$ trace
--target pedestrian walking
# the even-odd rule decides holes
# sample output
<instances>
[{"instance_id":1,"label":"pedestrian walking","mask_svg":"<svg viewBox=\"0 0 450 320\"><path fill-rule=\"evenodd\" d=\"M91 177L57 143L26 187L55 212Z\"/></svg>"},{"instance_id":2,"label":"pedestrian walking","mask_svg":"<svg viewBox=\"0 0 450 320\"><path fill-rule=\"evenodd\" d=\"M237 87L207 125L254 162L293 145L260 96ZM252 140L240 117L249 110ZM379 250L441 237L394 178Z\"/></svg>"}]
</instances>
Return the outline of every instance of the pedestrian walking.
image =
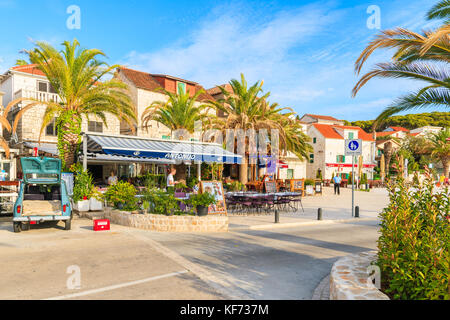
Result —
<instances>
[{"instance_id":1,"label":"pedestrian walking","mask_svg":"<svg viewBox=\"0 0 450 320\"><path fill-rule=\"evenodd\" d=\"M340 195L340 186L342 179L339 175L337 175L333 178L334 186L334 192L336 196L336 194Z\"/></svg>"}]
</instances>

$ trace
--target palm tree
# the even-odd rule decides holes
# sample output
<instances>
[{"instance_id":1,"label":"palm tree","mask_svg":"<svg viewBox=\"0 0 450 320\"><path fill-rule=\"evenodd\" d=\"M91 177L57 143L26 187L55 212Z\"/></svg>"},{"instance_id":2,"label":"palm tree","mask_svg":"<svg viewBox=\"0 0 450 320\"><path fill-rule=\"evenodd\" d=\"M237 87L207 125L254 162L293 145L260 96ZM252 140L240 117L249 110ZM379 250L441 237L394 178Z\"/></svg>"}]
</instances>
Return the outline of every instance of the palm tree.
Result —
<instances>
[{"instance_id":1,"label":"palm tree","mask_svg":"<svg viewBox=\"0 0 450 320\"><path fill-rule=\"evenodd\" d=\"M445 0L440 2L428 12L428 19L446 18L446 24L434 32L425 31L421 34L401 28L381 32L362 53L355 63L355 72L359 74L364 64L374 51L381 48L388 49L396 49L390 63L378 63L373 70L363 76L355 86L352 92L353 98L367 82L376 77L387 78L401 78L424 81L426 83L424 87L416 92L400 97L390 106L383 111L374 123L376 128L382 121L395 114L410 109L438 106L443 106L447 108L450 106L450 75L447 65L450 61L450 44L448 35L449 31L448 20L450 16L449 1Z\"/></svg>"},{"instance_id":2,"label":"palm tree","mask_svg":"<svg viewBox=\"0 0 450 320\"><path fill-rule=\"evenodd\" d=\"M133 128L136 121L135 109L127 91L128 87L123 83L115 79L99 82L106 76L110 75L118 66L110 66L96 58L106 56L103 52L97 49L81 49L79 42L75 39L72 44L66 40L63 44L64 50L60 52L52 46L44 42L37 42L34 49L26 52L31 62L45 74L51 85L60 98L61 102L50 101L46 102L27 98L22 98L21 102L27 101L29 103L19 111L14 122L13 131L15 131L21 116L31 108L42 105L46 107L40 132L40 137L47 126L56 118L56 122L58 130L58 151L64 167L68 168L74 163L77 150L81 141L81 127L82 119L94 116L100 119L107 128L106 114L110 114L127 123Z\"/></svg>"},{"instance_id":3,"label":"palm tree","mask_svg":"<svg viewBox=\"0 0 450 320\"><path fill-rule=\"evenodd\" d=\"M5 109L1 104L0 107L0 128L3 129L7 130L9 132L13 131L9 121L8 120L8 116L10 109L11 111L12 106L10 103ZM8 143L2 134L0 137L0 146L4 149L6 157L7 158L9 159L10 155L10 149Z\"/></svg>"},{"instance_id":4,"label":"palm tree","mask_svg":"<svg viewBox=\"0 0 450 320\"><path fill-rule=\"evenodd\" d=\"M308 143L308 137L302 132L300 122L295 118L295 114L290 108L280 108L277 103L271 104L267 101L270 93L259 96L262 91L263 82L257 82L250 87L248 85L243 74L241 74L241 82L233 78L229 83L232 89L229 91L219 85L218 87L222 92L225 98L218 101L211 101L211 103L217 110L226 114L227 118L216 117L213 122L214 126L224 131L228 129L239 130L259 130L264 129L268 130L276 129L279 131L280 143L280 150L285 152L290 151L294 152L300 159L306 158L311 147ZM243 156L240 172L240 179L241 183L247 183L248 156ZM287 113L281 113L286 110L291 111ZM250 142L246 140L247 147Z\"/></svg>"},{"instance_id":5,"label":"palm tree","mask_svg":"<svg viewBox=\"0 0 450 320\"><path fill-rule=\"evenodd\" d=\"M142 116L143 127L148 129L149 123L151 121L156 121L162 124L171 130L171 132L178 130L185 130L189 133L193 133L195 130L195 125L197 121L204 122L207 118L207 114L205 111L211 106L208 104L202 104L198 105L197 101L199 96L205 91L199 89L192 97L189 91L183 92L183 90L179 90L179 94L175 94L163 89L160 90L170 98L166 102L158 101L154 102L148 107L147 107ZM181 136L177 138L182 140L187 137Z\"/></svg>"},{"instance_id":6,"label":"palm tree","mask_svg":"<svg viewBox=\"0 0 450 320\"><path fill-rule=\"evenodd\" d=\"M430 146L430 152L432 157L439 159L442 163L445 177L449 177L450 163L450 128L446 128L437 133L432 133L429 140Z\"/></svg>"},{"instance_id":7,"label":"palm tree","mask_svg":"<svg viewBox=\"0 0 450 320\"><path fill-rule=\"evenodd\" d=\"M196 122L205 122L208 117L207 112L211 106L208 104L198 104L198 98L204 91L200 90L191 96L190 90L183 91L180 85L177 95L161 88L162 92L169 97L166 102L160 101L153 102L144 112L141 118L143 125L143 127L148 129L150 121L156 121L167 127L171 132L171 137L175 133L175 139L184 140L188 138L187 135L194 133ZM186 180L186 167L184 164L176 165L177 173L177 179Z\"/></svg>"}]
</instances>

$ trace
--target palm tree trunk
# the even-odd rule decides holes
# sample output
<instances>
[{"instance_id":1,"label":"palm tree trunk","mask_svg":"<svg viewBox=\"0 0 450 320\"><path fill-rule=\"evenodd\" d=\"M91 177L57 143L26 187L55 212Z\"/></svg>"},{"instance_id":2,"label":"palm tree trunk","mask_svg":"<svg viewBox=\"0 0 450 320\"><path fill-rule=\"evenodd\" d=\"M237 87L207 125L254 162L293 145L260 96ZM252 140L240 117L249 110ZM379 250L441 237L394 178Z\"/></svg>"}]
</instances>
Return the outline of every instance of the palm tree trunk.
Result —
<instances>
[{"instance_id":1,"label":"palm tree trunk","mask_svg":"<svg viewBox=\"0 0 450 320\"><path fill-rule=\"evenodd\" d=\"M245 156L242 158L242 162L239 169L239 179L241 183L246 184L248 181L248 160L246 156Z\"/></svg>"},{"instance_id":2,"label":"palm tree trunk","mask_svg":"<svg viewBox=\"0 0 450 320\"><path fill-rule=\"evenodd\" d=\"M72 113L72 114L63 115L59 120L58 131L58 149L60 157L62 161L62 165L63 169L67 169L71 167L75 162L75 157L77 153L79 147L81 136L81 118L76 114Z\"/></svg>"},{"instance_id":3,"label":"palm tree trunk","mask_svg":"<svg viewBox=\"0 0 450 320\"><path fill-rule=\"evenodd\" d=\"M442 165L443 163L444 174L446 178L448 178L450 173L449 174L450 168L450 158L446 157L444 157L441 159Z\"/></svg>"}]
</instances>

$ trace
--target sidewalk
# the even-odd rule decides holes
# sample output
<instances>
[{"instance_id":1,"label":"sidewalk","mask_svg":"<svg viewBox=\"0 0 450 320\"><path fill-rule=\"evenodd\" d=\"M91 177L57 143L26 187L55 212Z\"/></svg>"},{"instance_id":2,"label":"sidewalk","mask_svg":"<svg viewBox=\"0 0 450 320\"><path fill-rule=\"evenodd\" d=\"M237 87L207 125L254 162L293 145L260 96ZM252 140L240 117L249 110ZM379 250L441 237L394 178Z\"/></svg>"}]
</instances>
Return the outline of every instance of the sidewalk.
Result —
<instances>
[{"instance_id":1,"label":"sidewalk","mask_svg":"<svg viewBox=\"0 0 450 320\"><path fill-rule=\"evenodd\" d=\"M247 215L229 214L229 230L250 229L264 229L290 227L305 225L331 223L352 220L351 203L352 201L351 188L342 188L340 196L334 194L333 188L323 187L323 196L312 196L301 198L305 212L300 209L298 212L280 213L280 224L274 224L274 213L257 215L253 214ZM376 219L381 211L387 206L389 201L386 189L373 189L369 192L355 191L355 206L360 206L360 219ZM318 212L318 208L322 208L322 215L323 221L317 221Z\"/></svg>"}]
</instances>

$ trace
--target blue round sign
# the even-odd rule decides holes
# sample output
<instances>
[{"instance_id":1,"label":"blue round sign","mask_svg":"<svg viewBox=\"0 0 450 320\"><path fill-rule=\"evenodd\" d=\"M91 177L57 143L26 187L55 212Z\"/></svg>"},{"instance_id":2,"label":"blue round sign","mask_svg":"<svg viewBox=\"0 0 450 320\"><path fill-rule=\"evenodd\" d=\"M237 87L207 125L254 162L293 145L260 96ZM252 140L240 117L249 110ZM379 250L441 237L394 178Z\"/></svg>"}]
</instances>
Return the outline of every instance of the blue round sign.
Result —
<instances>
[{"instance_id":1,"label":"blue round sign","mask_svg":"<svg viewBox=\"0 0 450 320\"><path fill-rule=\"evenodd\" d=\"M351 141L349 144L349 149L352 151L357 151L359 149L359 145L358 141Z\"/></svg>"}]
</instances>

